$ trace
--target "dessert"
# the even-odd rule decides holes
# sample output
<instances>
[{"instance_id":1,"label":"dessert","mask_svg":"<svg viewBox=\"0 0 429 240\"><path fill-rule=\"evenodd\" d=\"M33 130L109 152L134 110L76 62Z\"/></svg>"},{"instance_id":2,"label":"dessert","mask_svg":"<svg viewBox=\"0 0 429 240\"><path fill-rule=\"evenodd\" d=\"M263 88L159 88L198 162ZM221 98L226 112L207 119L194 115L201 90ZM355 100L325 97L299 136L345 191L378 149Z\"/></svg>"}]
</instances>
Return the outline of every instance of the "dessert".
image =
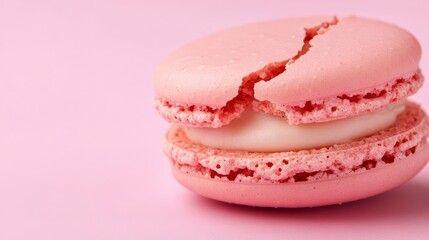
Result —
<instances>
[{"instance_id":1,"label":"dessert","mask_svg":"<svg viewBox=\"0 0 429 240\"><path fill-rule=\"evenodd\" d=\"M163 148L172 163L174 176L181 184L202 196L231 203L268 207L309 207L341 203L365 198L392 189L407 181L420 171L429 159L429 150L426 139L429 131L429 119L420 107L406 99L422 86L423 78L419 68L421 49L416 39L408 32L396 26L376 20L357 17L313 17L309 18L291 18L250 24L215 33L185 45L166 57L155 70L153 80L156 93L156 107L161 116L173 124L166 135Z\"/></svg>"}]
</instances>

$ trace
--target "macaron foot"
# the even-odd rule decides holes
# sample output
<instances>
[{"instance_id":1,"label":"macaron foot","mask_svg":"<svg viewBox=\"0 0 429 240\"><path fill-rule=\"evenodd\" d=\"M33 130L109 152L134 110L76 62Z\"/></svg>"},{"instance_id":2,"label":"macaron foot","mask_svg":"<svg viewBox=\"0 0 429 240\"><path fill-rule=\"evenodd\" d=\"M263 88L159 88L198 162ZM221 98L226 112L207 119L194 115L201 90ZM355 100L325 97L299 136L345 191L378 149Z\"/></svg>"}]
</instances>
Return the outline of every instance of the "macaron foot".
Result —
<instances>
[{"instance_id":1,"label":"macaron foot","mask_svg":"<svg viewBox=\"0 0 429 240\"><path fill-rule=\"evenodd\" d=\"M173 174L179 183L190 190L204 197L224 202L243 205L262 207L296 208L313 207L345 203L370 197L393 189L415 176L426 164L429 159L429 147L425 146L424 148L400 162L390 165L386 165L364 173L332 179L306 182L262 184L255 183L251 184L245 184L218 180L191 175L183 172L173 167Z\"/></svg>"}]
</instances>

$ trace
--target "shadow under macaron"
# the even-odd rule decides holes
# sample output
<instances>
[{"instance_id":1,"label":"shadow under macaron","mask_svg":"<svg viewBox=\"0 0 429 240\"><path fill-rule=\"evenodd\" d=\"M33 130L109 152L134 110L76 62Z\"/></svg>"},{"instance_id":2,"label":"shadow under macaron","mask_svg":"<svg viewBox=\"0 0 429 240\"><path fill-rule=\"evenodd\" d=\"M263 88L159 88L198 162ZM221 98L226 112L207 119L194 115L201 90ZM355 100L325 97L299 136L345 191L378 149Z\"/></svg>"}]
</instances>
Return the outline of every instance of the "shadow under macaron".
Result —
<instances>
[{"instance_id":1,"label":"shadow under macaron","mask_svg":"<svg viewBox=\"0 0 429 240\"><path fill-rule=\"evenodd\" d=\"M427 207L429 202L429 182L417 181L410 181L408 183L388 192L369 198L343 204L309 208L269 208L253 207L230 204L209 199L195 195L191 198L192 204L198 207L203 208L209 211L223 212L228 215L240 215L240 217L247 217L255 219L263 219L268 218L271 220L287 220L311 222L317 221L326 222L332 221L333 222L343 221L356 222L377 222L387 220L392 220L400 218L404 220L409 219L415 220L422 219L429 219L429 208Z\"/></svg>"}]
</instances>

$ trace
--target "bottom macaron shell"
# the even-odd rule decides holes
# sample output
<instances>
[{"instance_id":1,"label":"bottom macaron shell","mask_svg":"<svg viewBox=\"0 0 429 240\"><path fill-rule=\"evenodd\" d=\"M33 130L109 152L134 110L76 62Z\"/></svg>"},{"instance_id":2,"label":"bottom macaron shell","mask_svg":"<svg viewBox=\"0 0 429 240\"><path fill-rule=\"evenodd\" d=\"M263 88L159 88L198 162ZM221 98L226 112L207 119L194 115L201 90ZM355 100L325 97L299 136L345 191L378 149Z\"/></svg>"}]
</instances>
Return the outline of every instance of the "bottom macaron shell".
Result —
<instances>
[{"instance_id":1,"label":"bottom macaron shell","mask_svg":"<svg viewBox=\"0 0 429 240\"><path fill-rule=\"evenodd\" d=\"M230 182L190 175L182 172L173 166L173 174L178 181L180 183L188 189L205 197L225 202L244 205L264 207L283 207L288 208L311 207L344 203L370 197L392 189L407 181L413 177L422 169L429 159L429 148L427 144L417 152L400 161L382 166L368 171L353 175L330 179L317 181L287 183L259 184Z\"/></svg>"},{"instance_id":2,"label":"bottom macaron shell","mask_svg":"<svg viewBox=\"0 0 429 240\"><path fill-rule=\"evenodd\" d=\"M251 152L219 149L209 147L190 141L181 126L172 126L166 134L163 149L172 162L174 175L181 184L200 195L222 201L246 205L272 207L308 207L335 204L365 198L391 189L410 179L425 165L429 158L429 147L426 139L429 133L429 120L421 108L416 104L408 102L404 111L397 118L395 123L390 127L372 135L349 142L322 148L296 151L276 152Z\"/></svg>"}]
</instances>

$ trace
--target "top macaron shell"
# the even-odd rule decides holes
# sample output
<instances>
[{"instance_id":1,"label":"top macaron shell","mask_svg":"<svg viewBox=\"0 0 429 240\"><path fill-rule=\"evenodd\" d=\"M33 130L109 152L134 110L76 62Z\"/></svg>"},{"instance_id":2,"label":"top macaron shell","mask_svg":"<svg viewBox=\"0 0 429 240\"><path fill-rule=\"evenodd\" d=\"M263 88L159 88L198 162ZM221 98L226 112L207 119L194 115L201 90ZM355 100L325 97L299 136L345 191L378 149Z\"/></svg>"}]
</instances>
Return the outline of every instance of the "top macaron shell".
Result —
<instances>
[{"instance_id":1,"label":"top macaron shell","mask_svg":"<svg viewBox=\"0 0 429 240\"><path fill-rule=\"evenodd\" d=\"M372 88L417 72L421 53L420 45L412 35L400 28L380 21L355 17L340 18L337 24L324 33L320 33L311 40L311 49L296 61L288 63L285 72L267 82L261 81L255 85L255 99L286 105L304 101L331 97L363 89ZM294 18L251 24L216 33L188 44L174 52L161 62L154 73L153 83L158 96L178 104L208 106L214 108L221 108L238 94L243 78L271 63L285 61L295 56L302 47L306 33L305 29L311 28L333 19L333 17L317 17L315 18Z\"/></svg>"}]
</instances>

